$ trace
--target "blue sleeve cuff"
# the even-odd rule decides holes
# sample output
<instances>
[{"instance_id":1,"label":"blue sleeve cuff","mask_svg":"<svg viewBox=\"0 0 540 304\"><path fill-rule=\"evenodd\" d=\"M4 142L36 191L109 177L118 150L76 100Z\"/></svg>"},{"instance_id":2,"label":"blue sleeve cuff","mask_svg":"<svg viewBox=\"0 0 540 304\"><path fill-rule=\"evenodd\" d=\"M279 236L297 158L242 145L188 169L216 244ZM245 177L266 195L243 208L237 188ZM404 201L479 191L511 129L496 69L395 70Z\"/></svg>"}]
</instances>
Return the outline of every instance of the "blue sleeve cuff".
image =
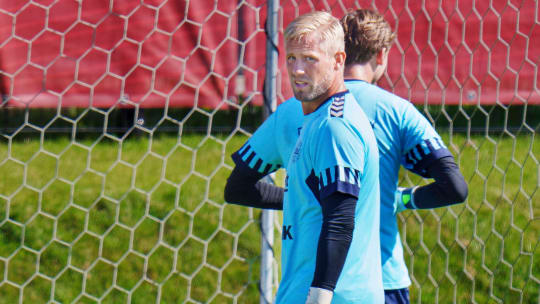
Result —
<instances>
[{"instance_id":1,"label":"blue sleeve cuff","mask_svg":"<svg viewBox=\"0 0 540 304\"><path fill-rule=\"evenodd\" d=\"M250 145L246 144L231 155L231 159L232 158L236 165L243 164L251 168L264 175L271 173L278 170L282 166L278 164L273 164L266 162L261 158L257 154Z\"/></svg>"},{"instance_id":2,"label":"blue sleeve cuff","mask_svg":"<svg viewBox=\"0 0 540 304\"><path fill-rule=\"evenodd\" d=\"M319 197L321 200L326 198L336 192L338 192L351 195L357 198L360 190L360 171L346 167L339 166L335 166L335 167L327 169L319 175L319 183L320 195Z\"/></svg>"},{"instance_id":3,"label":"blue sleeve cuff","mask_svg":"<svg viewBox=\"0 0 540 304\"><path fill-rule=\"evenodd\" d=\"M415 146L406 153L404 157L404 167L409 170L425 178L429 178L430 177L427 171L428 166L434 161L447 156L453 156L450 152L444 145L441 139L437 138L430 138L432 139L427 139L420 143Z\"/></svg>"}]
</instances>

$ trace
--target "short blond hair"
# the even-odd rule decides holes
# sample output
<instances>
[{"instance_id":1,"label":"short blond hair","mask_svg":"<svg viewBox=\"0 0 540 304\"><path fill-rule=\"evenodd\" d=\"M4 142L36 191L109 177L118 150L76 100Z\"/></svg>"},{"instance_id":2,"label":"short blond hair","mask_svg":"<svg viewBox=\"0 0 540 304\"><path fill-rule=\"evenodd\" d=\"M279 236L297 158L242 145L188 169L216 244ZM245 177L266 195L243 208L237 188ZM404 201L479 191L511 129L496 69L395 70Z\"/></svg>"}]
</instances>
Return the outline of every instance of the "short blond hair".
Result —
<instances>
[{"instance_id":1,"label":"short blond hair","mask_svg":"<svg viewBox=\"0 0 540 304\"><path fill-rule=\"evenodd\" d=\"M344 32L339 20L327 12L321 11L316 11L304 14L294 19L286 28L284 32L284 39L286 44L292 41L304 41L309 36L314 34L319 41L322 48L326 50L329 55L332 55L336 52L343 51L345 50L344 37Z\"/></svg>"}]
</instances>

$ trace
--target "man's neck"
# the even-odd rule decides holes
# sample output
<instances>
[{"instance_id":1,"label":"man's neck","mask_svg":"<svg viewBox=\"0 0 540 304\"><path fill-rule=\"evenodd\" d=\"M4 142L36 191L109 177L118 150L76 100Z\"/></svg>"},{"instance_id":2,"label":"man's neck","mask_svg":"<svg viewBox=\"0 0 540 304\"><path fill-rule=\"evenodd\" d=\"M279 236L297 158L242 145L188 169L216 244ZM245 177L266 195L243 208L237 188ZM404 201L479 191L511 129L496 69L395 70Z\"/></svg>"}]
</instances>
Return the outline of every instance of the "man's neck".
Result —
<instances>
[{"instance_id":1,"label":"man's neck","mask_svg":"<svg viewBox=\"0 0 540 304\"><path fill-rule=\"evenodd\" d=\"M321 104L325 102L328 98L340 92L343 92L347 90L344 83L344 80L341 76L329 89L327 92L315 100L307 102L302 102L302 106L304 114L305 115L309 114L313 112L318 109Z\"/></svg>"},{"instance_id":2,"label":"man's neck","mask_svg":"<svg viewBox=\"0 0 540 304\"><path fill-rule=\"evenodd\" d=\"M367 64L353 64L345 66L344 74L344 78L347 79L353 79L367 81L365 82L371 83L373 82L375 73L372 67L369 63L365 63Z\"/></svg>"}]
</instances>

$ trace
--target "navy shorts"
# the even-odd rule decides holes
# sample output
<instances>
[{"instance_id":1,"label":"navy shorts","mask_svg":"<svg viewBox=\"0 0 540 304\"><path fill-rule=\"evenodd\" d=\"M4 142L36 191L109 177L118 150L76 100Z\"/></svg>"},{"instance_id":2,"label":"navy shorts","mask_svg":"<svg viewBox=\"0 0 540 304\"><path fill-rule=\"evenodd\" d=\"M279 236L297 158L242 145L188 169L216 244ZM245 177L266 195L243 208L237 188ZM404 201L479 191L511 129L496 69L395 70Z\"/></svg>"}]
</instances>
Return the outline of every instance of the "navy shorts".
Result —
<instances>
[{"instance_id":1,"label":"navy shorts","mask_svg":"<svg viewBox=\"0 0 540 304\"><path fill-rule=\"evenodd\" d=\"M408 288L403 288L401 289L385 290L385 304L408 304L410 303L409 298L409 292Z\"/></svg>"}]
</instances>

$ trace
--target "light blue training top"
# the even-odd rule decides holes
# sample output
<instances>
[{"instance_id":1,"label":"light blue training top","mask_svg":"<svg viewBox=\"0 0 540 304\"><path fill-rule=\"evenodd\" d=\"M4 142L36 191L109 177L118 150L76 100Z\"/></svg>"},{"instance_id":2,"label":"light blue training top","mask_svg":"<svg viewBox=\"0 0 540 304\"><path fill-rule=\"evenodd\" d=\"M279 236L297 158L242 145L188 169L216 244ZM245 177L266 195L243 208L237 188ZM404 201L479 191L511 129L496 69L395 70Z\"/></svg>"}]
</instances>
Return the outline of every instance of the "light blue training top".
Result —
<instances>
[{"instance_id":1,"label":"light blue training top","mask_svg":"<svg viewBox=\"0 0 540 304\"><path fill-rule=\"evenodd\" d=\"M403 255L403 249L396 219L393 213L394 196L397 186L400 165L417 174L427 177L426 167L434 160L451 155L438 134L427 120L410 102L367 82L356 80L346 80L346 86L353 95L372 125L379 151L380 201L380 239L384 290L407 288L411 283ZM261 172L269 173L286 166L300 133L303 117L301 102L292 97L280 105L257 130L241 149L237 152L245 163Z\"/></svg>"},{"instance_id":2,"label":"light blue training top","mask_svg":"<svg viewBox=\"0 0 540 304\"><path fill-rule=\"evenodd\" d=\"M276 297L276 303L304 303L314 277L318 244L323 219L320 201L338 191L357 197L357 202L354 214L354 227L352 241L341 273L335 287L332 303L384 303L381 264L373 261L380 261L379 218L379 199L378 154L376 141L368 120L350 93L346 92L333 95L314 112L304 116L304 122L293 152L286 167L288 171L283 208L282 259L282 277Z\"/></svg>"}]
</instances>

